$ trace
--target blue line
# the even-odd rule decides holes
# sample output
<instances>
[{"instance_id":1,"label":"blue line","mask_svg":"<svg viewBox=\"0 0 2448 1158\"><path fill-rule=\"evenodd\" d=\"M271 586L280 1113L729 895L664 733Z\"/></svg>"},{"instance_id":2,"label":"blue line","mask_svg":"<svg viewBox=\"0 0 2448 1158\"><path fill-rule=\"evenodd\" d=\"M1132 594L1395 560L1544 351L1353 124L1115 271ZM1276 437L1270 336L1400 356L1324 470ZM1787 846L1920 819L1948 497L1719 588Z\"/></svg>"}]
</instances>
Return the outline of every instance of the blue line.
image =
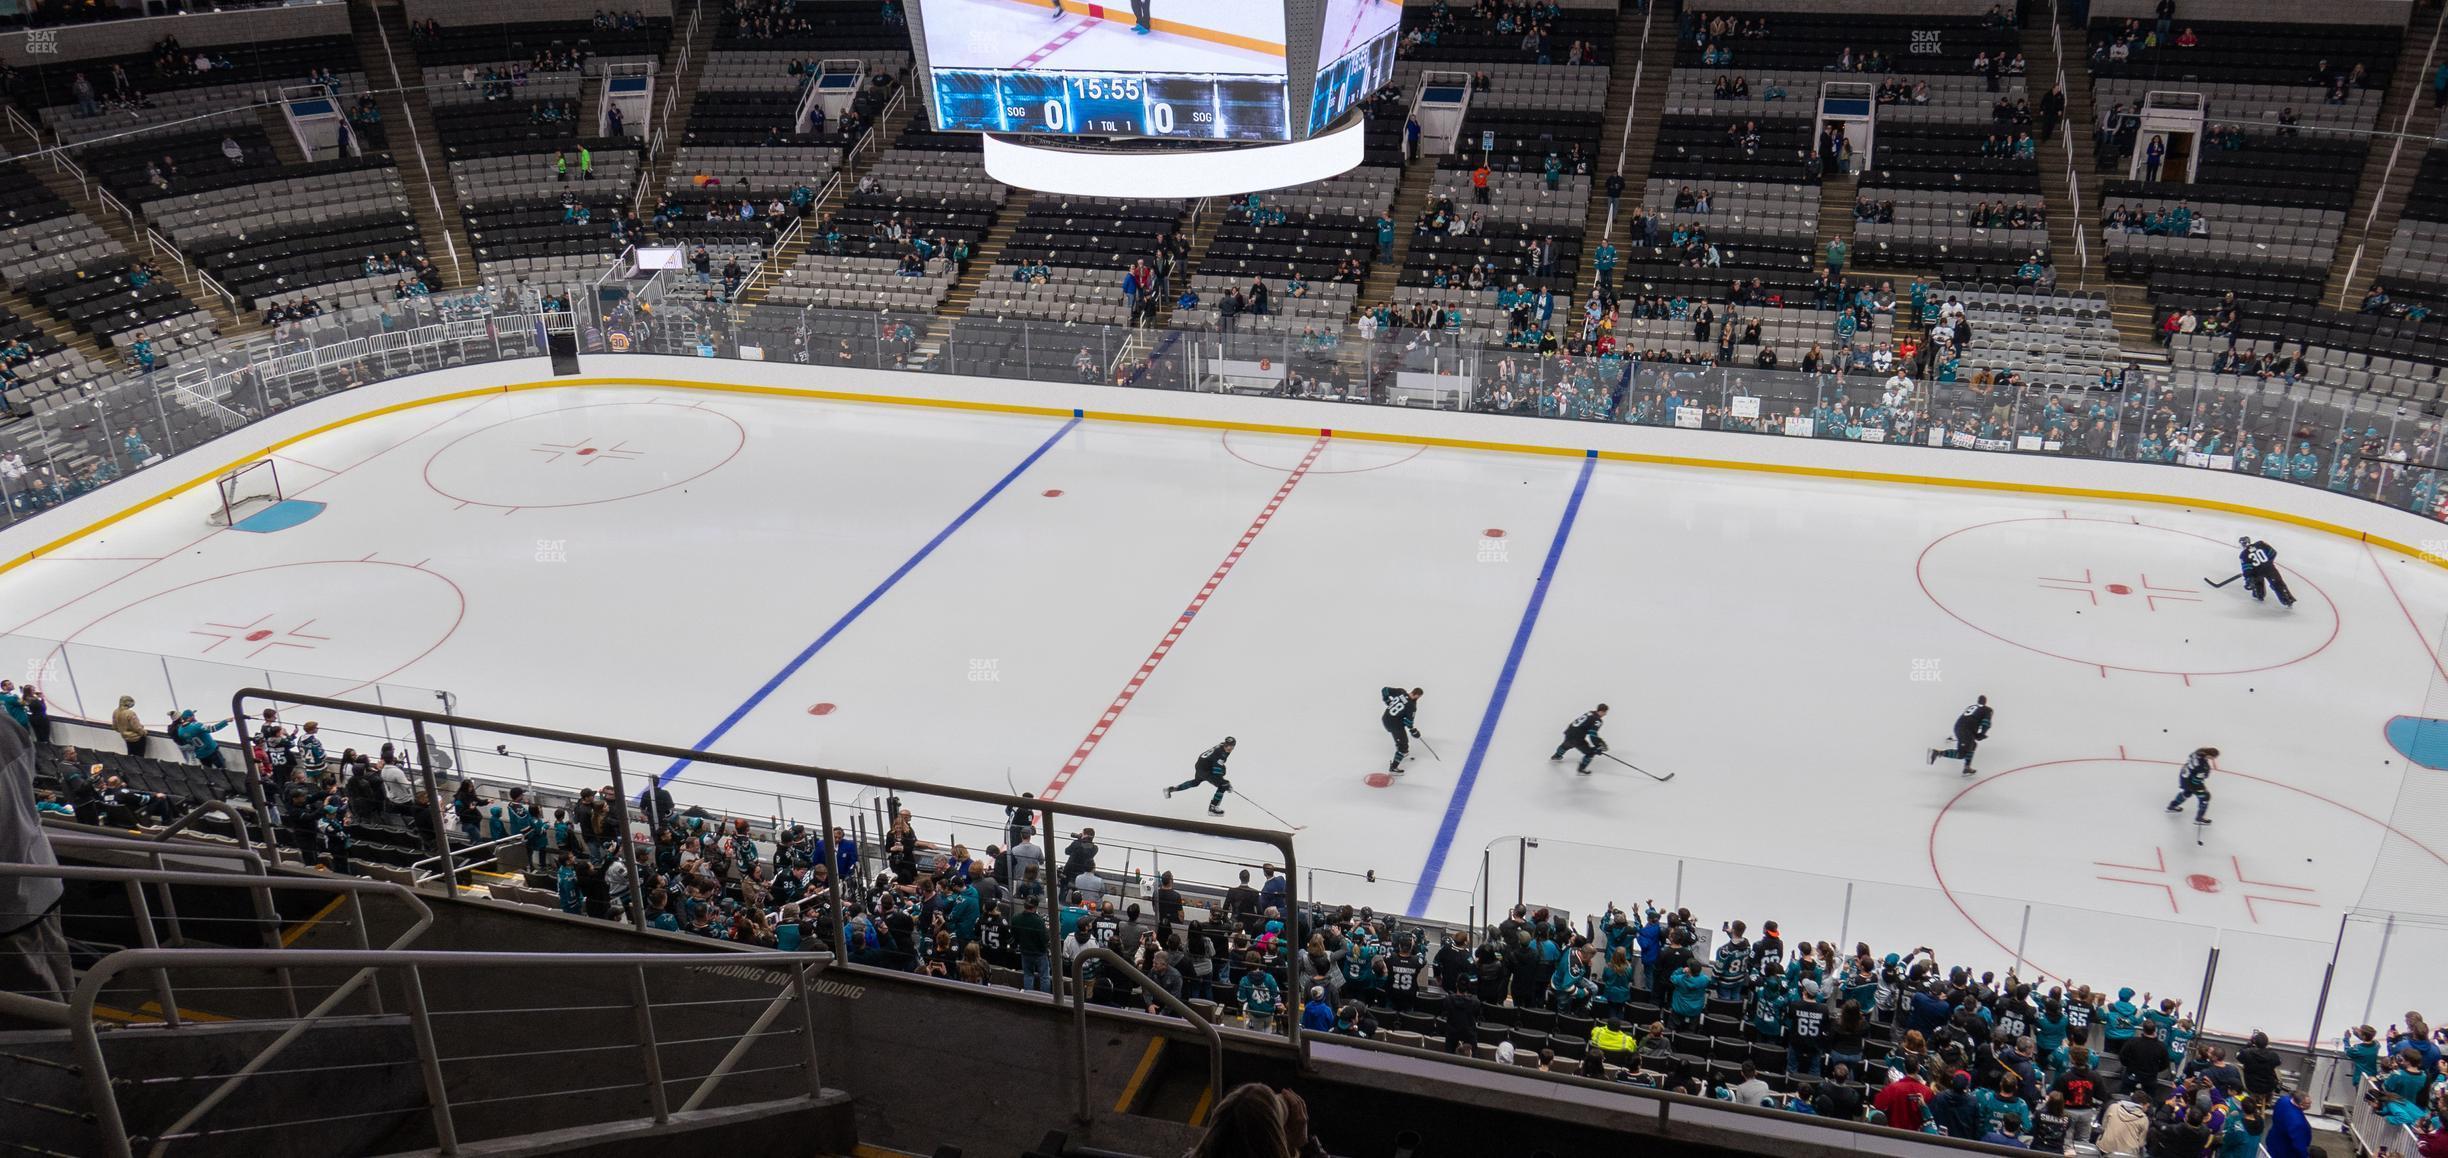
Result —
<instances>
[{"instance_id":1,"label":"blue line","mask_svg":"<svg viewBox=\"0 0 2448 1158\"><path fill-rule=\"evenodd\" d=\"M698 750L711 747L852 624L858 618L1048 452L1081 421L1076 416L1051 435L814 640L691 747ZM691 761L677 760L659 775L658 784L669 784Z\"/></svg>"},{"instance_id":2,"label":"blue line","mask_svg":"<svg viewBox=\"0 0 2448 1158\"><path fill-rule=\"evenodd\" d=\"M1500 719L1590 482L1598 459L1594 450L1587 453L1503 665L1408 906L1407 915L1422 918L1431 899Z\"/></svg>"}]
</instances>

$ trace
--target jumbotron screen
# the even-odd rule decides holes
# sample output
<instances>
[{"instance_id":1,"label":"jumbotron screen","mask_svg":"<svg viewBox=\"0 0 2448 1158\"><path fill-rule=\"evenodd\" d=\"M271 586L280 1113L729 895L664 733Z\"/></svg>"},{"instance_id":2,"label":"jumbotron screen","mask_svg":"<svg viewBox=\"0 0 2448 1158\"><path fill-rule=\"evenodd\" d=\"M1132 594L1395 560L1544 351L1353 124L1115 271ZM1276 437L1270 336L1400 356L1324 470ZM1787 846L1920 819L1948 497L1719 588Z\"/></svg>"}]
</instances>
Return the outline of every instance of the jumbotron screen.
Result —
<instances>
[{"instance_id":1,"label":"jumbotron screen","mask_svg":"<svg viewBox=\"0 0 2448 1158\"><path fill-rule=\"evenodd\" d=\"M916 0L911 9L918 28L936 130L996 133L1284 142L1316 132L1391 77L1400 0L1127 0L1111 5L1068 0ZM1321 23L1318 60L1289 60L1287 53L1287 9ZM1300 116L1293 115L1293 76L1316 77Z\"/></svg>"}]
</instances>

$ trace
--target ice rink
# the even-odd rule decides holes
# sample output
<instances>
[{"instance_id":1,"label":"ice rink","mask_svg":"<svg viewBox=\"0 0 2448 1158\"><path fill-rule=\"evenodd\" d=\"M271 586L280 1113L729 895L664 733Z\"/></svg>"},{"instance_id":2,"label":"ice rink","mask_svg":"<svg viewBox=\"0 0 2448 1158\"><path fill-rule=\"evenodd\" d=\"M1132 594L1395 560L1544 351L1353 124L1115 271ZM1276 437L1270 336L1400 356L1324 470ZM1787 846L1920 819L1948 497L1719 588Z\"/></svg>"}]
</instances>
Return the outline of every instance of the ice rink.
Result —
<instances>
[{"instance_id":1,"label":"ice rink","mask_svg":"<svg viewBox=\"0 0 2448 1158\"><path fill-rule=\"evenodd\" d=\"M1329 63L1379 37L1394 31L1400 24L1401 5L1390 0L1327 0L1319 60L1321 64Z\"/></svg>"},{"instance_id":2,"label":"ice rink","mask_svg":"<svg viewBox=\"0 0 2448 1158\"><path fill-rule=\"evenodd\" d=\"M932 67L1091 72L1115 71L1285 75L1284 28L1280 6L1187 6L1171 0L1154 0L1151 17L1209 30L1206 37L1158 29L1146 35L1134 33L1129 3L1097 4L1065 0L1060 14L1048 3L1025 0L924 0L921 9ZM1272 53L1247 47L1258 42L1276 46Z\"/></svg>"},{"instance_id":3,"label":"ice rink","mask_svg":"<svg viewBox=\"0 0 2448 1158\"><path fill-rule=\"evenodd\" d=\"M7 670L40 676L65 713L105 718L124 687L158 720L162 670L303 673L326 693L381 685L455 692L460 713L993 789L1016 785L1077 803L1199 817L1205 794L1163 798L1202 748L1233 734L1235 785L1292 823L1325 898L1461 920L1484 898L1591 910L1648 899L1691 906L1704 922L1780 920L1789 940L1858 941L2002 972L2021 955L2027 972L2194 999L2213 946L2219 957L2213 1028L2305 1033L2343 914L2366 890L2405 768L2383 725L2421 712L2441 672L2430 642L2448 613L2448 573L2344 539L2207 512L1385 444L670 390L575 388L488 395L372 418L289 447L276 460L288 493L328 505L310 522L268 535L209 528L210 489L183 495L0 577ZM2442 944L2397 927L2395 948L2341 960L2327 1026L2398 1016ZM2232 573L2239 532L2273 541L2302 602L2290 612L2202 582ZM688 767L672 787L680 800L768 815L792 781ZM1566 720L1604 700L1613 750L1671 783L1602 761L1590 777L1547 759ZM1421 686L1425 752L1390 781L1376 693L1384 685ZM2224 749L2211 829L2163 813L2179 759L2200 744ZM1996 704L1997 726L1969 779L1923 755L1975 693ZM2448 832L2405 832L2387 868L2401 888L2448 890ZM1205 878L1223 852L1174 839L1168 866ZM228 689L189 675L181 705L225 714ZM1230 821L1267 827L1266 816L1233 799Z\"/></svg>"}]
</instances>

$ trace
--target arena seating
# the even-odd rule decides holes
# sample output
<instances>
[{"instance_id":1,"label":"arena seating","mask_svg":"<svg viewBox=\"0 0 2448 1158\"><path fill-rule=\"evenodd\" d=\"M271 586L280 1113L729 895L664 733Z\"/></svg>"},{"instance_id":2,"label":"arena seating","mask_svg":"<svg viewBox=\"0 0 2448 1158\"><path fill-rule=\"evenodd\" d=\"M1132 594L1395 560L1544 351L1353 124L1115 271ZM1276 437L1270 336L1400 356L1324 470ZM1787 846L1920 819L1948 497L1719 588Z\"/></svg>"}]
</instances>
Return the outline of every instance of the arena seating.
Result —
<instances>
[{"instance_id":1,"label":"arena seating","mask_svg":"<svg viewBox=\"0 0 2448 1158\"><path fill-rule=\"evenodd\" d=\"M266 180L150 199L138 205L146 220L197 260L250 311L270 300L305 294L329 308L366 303L384 295L395 279L367 272L370 258L422 253L423 246L410 213L401 177L387 155L285 168Z\"/></svg>"},{"instance_id":2,"label":"arena seating","mask_svg":"<svg viewBox=\"0 0 2448 1158\"><path fill-rule=\"evenodd\" d=\"M1116 325L1129 323L1129 309L1121 286L1122 276L1134 261L1150 258L1176 236L1188 206L1181 202L1040 195L1034 199L972 303L971 311L991 316ZM1020 276L1024 266L1044 271L1037 281Z\"/></svg>"},{"instance_id":3,"label":"arena seating","mask_svg":"<svg viewBox=\"0 0 2448 1158\"><path fill-rule=\"evenodd\" d=\"M2355 203L2368 144L2361 136L2321 133L2320 128L2368 130L2376 117L2398 50L2398 31L2344 26L2227 22L2187 23L2200 42L2192 47L2150 43L2150 31L2138 23L2100 17L2087 29L2096 105L2113 121L2119 108L2132 112L2146 89L2200 93L2211 139L2202 143L2199 171L2185 184L2180 158L2171 158L2157 180L2110 179L2102 185L2097 219L2106 233L2110 274L2146 284L2159 312L2216 309L2230 293L2242 312L2262 314L2319 301L2347 212ZM2137 151L2149 148L2130 119L2094 134L2094 156L2102 171L2124 172ZM2161 210L2181 207L2194 224L2179 234Z\"/></svg>"},{"instance_id":4,"label":"arena seating","mask_svg":"<svg viewBox=\"0 0 2448 1158\"><path fill-rule=\"evenodd\" d=\"M2380 280L2383 291L2393 300L2422 305L2431 314L2448 308L2448 147L2435 147L2425 150L2400 223L2382 259Z\"/></svg>"},{"instance_id":5,"label":"arena seating","mask_svg":"<svg viewBox=\"0 0 2448 1158\"><path fill-rule=\"evenodd\" d=\"M2048 237L2044 219L2013 227L2001 218L2016 210L2041 210L2043 199L2038 167L2036 115L2021 77L2006 77L1994 93L1975 77L1914 77L1910 96L1882 103L1874 153L1861 181L1861 198L1881 206L1874 220L1856 220L1853 251L1859 264L1940 271L1952 281L2014 281L2025 262L2047 263ZM1905 90L1899 77L1893 91Z\"/></svg>"}]
</instances>

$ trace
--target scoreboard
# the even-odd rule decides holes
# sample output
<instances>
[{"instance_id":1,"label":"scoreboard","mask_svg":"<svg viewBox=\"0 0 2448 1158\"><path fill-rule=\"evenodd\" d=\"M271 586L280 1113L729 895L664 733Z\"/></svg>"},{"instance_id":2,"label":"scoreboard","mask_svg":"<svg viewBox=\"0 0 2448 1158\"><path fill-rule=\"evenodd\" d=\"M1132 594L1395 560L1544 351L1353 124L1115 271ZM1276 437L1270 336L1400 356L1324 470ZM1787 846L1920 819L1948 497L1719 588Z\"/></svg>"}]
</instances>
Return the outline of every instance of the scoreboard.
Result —
<instances>
[{"instance_id":1,"label":"scoreboard","mask_svg":"<svg viewBox=\"0 0 2448 1158\"><path fill-rule=\"evenodd\" d=\"M931 73L941 130L997 133L1280 141L1290 137L1286 85L1276 77L1144 72L1073 72L937 68Z\"/></svg>"}]
</instances>

